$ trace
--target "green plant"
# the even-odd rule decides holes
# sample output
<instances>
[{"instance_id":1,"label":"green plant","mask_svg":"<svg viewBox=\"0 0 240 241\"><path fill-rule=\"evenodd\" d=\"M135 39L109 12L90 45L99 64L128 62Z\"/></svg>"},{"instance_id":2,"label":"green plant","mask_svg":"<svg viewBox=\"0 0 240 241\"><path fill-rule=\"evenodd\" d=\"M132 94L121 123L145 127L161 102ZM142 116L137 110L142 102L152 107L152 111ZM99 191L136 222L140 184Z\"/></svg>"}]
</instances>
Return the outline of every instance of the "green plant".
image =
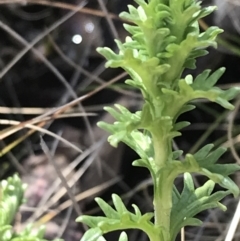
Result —
<instances>
[{"instance_id":1,"label":"green plant","mask_svg":"<svg viewBox=\"0 0 240 241\"><path fill-rule=\"evenodd\" d=\"M215 162L227 151L223 148L215 148L210 144L205 146L194 154L186 154L183 161L178 160L183 151L173 151L172 142L175 137L181 135L180 130L190 124L189 122L178 122L178 117L183 113L191 110L195 107L189 103L193 100L203 98L215 102L228 109L235 108L229 101L239 93L239 88L232 88L226 91L214 86L226 69L221 68L214 72L206 70L195 78L190 75L183 77L183 71L187 68L195 68L195 62L196 58L207 54L206 48L210 46L216 47L215 37L223 31L216 27L210 27L204 33L199 30L198 20L208 15L214 11L215 7L202 7L200 2L193 0L134 0L140 6L136 7L129 5L129 13L124 12L119 16L135 25L124 24L125 29L130 33L132 37L127 37L125 43L115 40L120 51L118 55L108 48L98 48L98 52L107 58L106 66L114 68L121 67L132 77L126 83L140 90L143 96L144 102L142 110L132 113L123 106L115 105L116 108L105 108L117 121L113 124L99 122L99 126L112 134L108 140L114 148L121 141L133 149L139 155L139 159L133 162L134 166L147 168L150 172L153 180L154 196L153 204L154 212L142 214L137 206L133 205L134 212L128 211L119 196L112 194L114 208L101 199L96 197L96 201L106 216L101 217L81 216L76 220L87 224L90 228L83 237L81 241L100 241L105 240L102 235L115 230L132 229L139 229L145 232L151 241L173 241L182 227L189 225L201 225L201 221L194 216L205 209L220 207L223 211L227 208L218 201L231 193L236 197L239 193L239 189L229 176L240 168L237 164L219 164ZM206 176L210 180L196 190L190 173L198 173ZM184 188L180 193L174 185L174 181L180 174L184 174ZM216 183L227 190L212 192ZM127 241L127 234L123 232L118 240Z\"/></svg>"},{"instance_id":2,"label":"green plant","mask_svg":"<svg viewBox=\"0 0 240 241\"><path fill-rule=\"evenodd\" d=\"M43 238L45 230L43 226L38 229L40 230L33 230L30 224L22 231L20 233L16 233L11 225L14 220L17 211L20 205L22 204L24 192L27 186L23 184L17 174L12 177L10 177L6 180L1 181L0 186L0 240L3 241L48 241Z\"/></svg>"}]
</instances>

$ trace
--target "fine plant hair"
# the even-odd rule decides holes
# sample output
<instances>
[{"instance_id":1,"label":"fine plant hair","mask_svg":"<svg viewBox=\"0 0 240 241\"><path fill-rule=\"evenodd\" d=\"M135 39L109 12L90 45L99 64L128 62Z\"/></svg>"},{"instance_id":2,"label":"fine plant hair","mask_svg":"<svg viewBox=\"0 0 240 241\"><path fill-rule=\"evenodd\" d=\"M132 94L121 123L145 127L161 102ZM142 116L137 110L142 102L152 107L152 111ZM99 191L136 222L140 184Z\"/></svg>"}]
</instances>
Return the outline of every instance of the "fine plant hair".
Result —
<instances>
[{"instance_id":1,"label":"fine plant hair","mask_svg":"<svg viewBox=\"0 0 240 241\"><path fill-rule=\"evenodd\" d=\"M115 108L105 107L106 111L110 113L116 120L113 124L102 122L98 123L99 127L111 133L107 141L115 148L119 142L123 142L137 153L140 158L133 162L133 166L147 168L151 174L153 185L153 212L142 214L137 206L133 205L134 213L128 210L121 199L117 194L112 194L113 207L100 198L95 199L105 216L81 216L76 220L87 225L91 228L83 235L81 241L105 241L103 235L116 230L139 229L146 233L150 241L174 241L181 228L188 226L199 226L203 223L195 216L199 213L210 208L219 208L225 211L226 207L219 202L229 194L239 196L239 188L228 176L240 169L237 164L217 164L218 159L226 152L226 148L214 148L214 144L209 144L203 147L194 154L184 154L183 161L179 159L183 154L182 150L174 151L172 145L174 138L181 135L181 129L189 125L187 121L177 121L180 115L195 108L191 101L198 99L206 99L232 111L234 107L229 101L236 97L240 89L236 87L227 90L223 90L215 86L219 78L223 75L225 68L221 68L213 72L208 69L195 77L183 74L184 69L195 69L196 58L206 55L208 47L216 47L216 37L223 31L217 27L210 27L204 32L200 31L198 20L208 15L214 11L216 7L202 7L200 1L192 0L134 0L138 6L128 5L128 12L124 12L119 15L130 24L123 24L129 35L123 43L119 40L115 40L120 52L116 53L109 48L100 48L96 50L107 59L106 67L116 68L121 67L129 74L130 79L126 80L127 84L139 90L143 97L144 103L141 110L132 113L123 106L115 104ZM209 180L200 187L195 188L191 173L196 173L206 176ZM175 187L174 182L177 177L183 174L184 187L181 192ZM119 238L120 241L128 241L127 233L122 232ZM216 183L224 189L218 191L213 191Z\"/></svg>"}]
</instances>

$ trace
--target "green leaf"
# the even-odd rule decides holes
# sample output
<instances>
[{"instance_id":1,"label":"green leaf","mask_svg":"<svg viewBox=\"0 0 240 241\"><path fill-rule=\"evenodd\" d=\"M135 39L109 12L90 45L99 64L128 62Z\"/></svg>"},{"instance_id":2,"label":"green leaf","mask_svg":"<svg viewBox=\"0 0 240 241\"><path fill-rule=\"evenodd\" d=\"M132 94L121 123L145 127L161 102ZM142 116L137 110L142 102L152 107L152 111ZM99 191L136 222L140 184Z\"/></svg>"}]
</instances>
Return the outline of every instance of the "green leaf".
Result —
<instances>
[{"instance_id":1,"label":"green leaf","mask_svg":"<svg viewBox=\"0 0 240 241\"><path fill-rule=\"evenodd\" d=\"M210 152L214 147L214 146L213 144L209 144L207 145L206 145L199 150L199 151L194 154L194 157L197 159L201 160L205 159Z\"/></svg>"},{"instance_id":2,"label":"green leaf","mask_svg":"<svg viewBox=\"0 0 240 241\"><path fill-rule=\"evenodd\" d=\"M186 162L196 162L199 166L200 170L196 172L198 172L202 174L207 176L215 182L219 184L221 186L231 191L235 197L236 196L239 195L239 189L236 185L228 176L233 173L239 170L240 170L240 166L236 164L216 164L216 163L221 156L225 153L226 149L221 147L211 152L212 148L213 150L213 145L207 145L198 151L195 155L187 154L186 157Z\"/></svg>"},{"instance_id":3,"label":"green leaf","mask_svg":"<svg viewBox=\"0 0 240 241\"><path fill-rule=\"evenodd\" d=\"M102 232L100 228L96 227L97 228L92 228L86 231L81 239L81 241L98 241L101 236L102 236Z\"/></svg>"},{"instance_id":4,"label":"green leaf","mask_svg":"<svg viewBox=\"0 0 240 241\"><path fill-rule=\"evenodd\" d=\"M196 77L192 86L194 89L195 90L202 90L207 91L213 87L216 84L219 79L223 74L225 72L225 68L220 68L211 75L210 76L211 70L206 70L204 71Z\"/></svg>"},{"instance_id":5,"label":"green leaf","mask_svg":"<svg viewBox=\"0 0 240 241\"><path fill-rule=\"evenodd\" d=\"M11 225L12 222L20 205L22 204L23 200L23 195L26 188L26 185L22 183L18 175L15 175L5 180L1 181L0 186L0 240L3 241L47 241L43 239L45 231L45 227L41 226L37 231L35 228L34 232L31 224L29 224L19 233L15 233Z\"/></svg>"},{"instance_id":6,"label":"green leaf","mask_svg":"<svg viewBox=\"0 0 240 241\"><path fill-rule=\"evenodd\" d=\"M97 198L96 200L102 210L108 216L104 217L93 217L85 215L81 216L76 219L77 222L82 222L91 227L83 237L80 241L91 240L96 240L106 233L116 230L121 230L125 229L134 228L142 230L148 234L149 233L153 234L154 233L160 233L159 229L156 229L153 223L150 221L153 217L153 213L147 213L142 215L138 207L134 204L133 206L135 213L128 211L121 199L118 195L114 194L113 193L112 198L114 204L115 210L108 204L101 199ZM126 237L123 233L121 238L126 240ZM92 234L95 237L91 237Z\"/></svg>"},{"instance_id":7,"label":"green leaf","mask_svg":"<svg viewBox=\"0 0 240 241\"><path fill-rule=\"evenodd\" d=\"M94 217L86 215L83 215L81 216L76 219L76 222L80 222L84 223L90 227L92 228L97 227L99 223L104 222L108 220L106 217L102 217L100 216Z\"/></svg>"},{"instance_id":8,"label":"green leaf","mask_svg":"<svg viewBox=\"0 0 240 241\"><path fill-rule=\"evenodd\" d=\"M196 226L201 225L201 221L193 217L199 213L210 208L221 208L222 210L226 210L226 207L218 202L231 193L228 191L219 191L212 194L214 187L214 182L210 180L208 181L202 186L196 189L194 188L194 184L191 175L188 173L184 173L184 187L182 192L179 196L173 195L173 206L171 214L171 228L172 240L174 240L177 234L181 228L187 225Z\"/></svg>"},{"instance_id":9,"label":"green leaf","mask_svg":"<svg viewBox=\"0 0 240 241\"><path fill-rule=\"evenodd\" d=\"M133 161L132 165L138 167L144 167L148 169L153 175L154 173L154 167L153 167L154 165L150 163L148 159L138 159L134 161Z\"/></svg>"},{"instance_id":10,"label":"green leaf","mask_svg":"<svg viewBox=\"0 0 240 241\"><path fill-rule=\"evenodd\" d=\"M180 122L179 122L174 125L174 130L177 131L178 131L190 125L190 122L184 121Z\"/></svg>"},{"instance_id":11,"label":"green leaf","mask_svg":"<svg viewBox=\"0 0 240 241\"><path fill-rule=\"evenodd\" d=\"M182 150L176 150L178 151L174 151L173 154L173 160L175 160L181 157L179 156L182 156L183 152Z\"/></svg>"},{"instance_id":12,"label":"green leaf","mask_svg":"<svg viewBox=\"0 0 240 241\"><path fill-rule=\"evenodd\" d=\"M118 219L119 217L119 213L116 211L107 203L102 199L100 198L95 198L95 200L98 204L101 209L105 215L107 217L111 219Z\"/></svg>"},{"instance_id":13,"label":"green leaf","mask_svg":"<svg viewBox=\"0 0 240 241\"><path fill-rule=\"evenodd\" d=\"M128 238L126 233L124 232L123 232L120 234L119 241L128 241Z\"/></svg>"},{"instance_id":14,"label":"green leaf","mask_svg":"<svg viewBox=\"0 0 240 241\"><path fill-rule=\"evenodd\" d=\"M187 219L183 220L182 225L182 227L189 226L200 226L204 223L202 221L196 218L185 218Z\"/></svg>"},{"instance_id":15,"label":"green leaf","mask_svg":"<svg viewBox=\"0 0 240 241\"><path fill-rule=\"evenodd\" d=\"M11 224L14 218L17 211L23 200L24 189L25 190L27 185L23 185L18 175L14 175L13 177L10 177L6 180L1 181L0 186L0 227L2 226Z\"/></svg>"},{"instance_id":16,"label":"green leaf","mask_svg":"<svg viewBox=\"0 0 240 241\"><path fill-rule=\"evenodd\" d=\"M0 226L0 233L1 241L7 241L11 240L12 234L13 234L12 227L11 225L3 225L5 226Z\"/></svg>"},{"instance_id":17,"label":"green leaf","mask_svg":"<svg viewBox=\"0 0 240 241\"><path fill-rule=\"evenodd\" d=\"M124 213L128 213L128 212L124 204L119 196L115 194L113 194L112 197L113 202L116 209L116 210L121 217Z\"/></svg>"}]
</instances>

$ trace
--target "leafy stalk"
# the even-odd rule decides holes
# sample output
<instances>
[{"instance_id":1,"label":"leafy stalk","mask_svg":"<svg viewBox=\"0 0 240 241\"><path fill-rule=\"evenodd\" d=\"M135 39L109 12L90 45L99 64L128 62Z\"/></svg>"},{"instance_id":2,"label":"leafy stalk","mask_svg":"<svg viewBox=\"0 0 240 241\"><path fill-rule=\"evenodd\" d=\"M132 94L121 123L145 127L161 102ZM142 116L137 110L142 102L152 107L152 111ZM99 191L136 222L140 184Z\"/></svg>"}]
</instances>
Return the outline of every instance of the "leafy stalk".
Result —
<instances>
[{"instance_id":1,"label":"leafy stalk","mask_svg":"<svg viewBox=\"0 0 240 241\"><path fill-rule=\"evenodd\" d=\"M225 69L221 68L214 72L206 70L195 78L191 75L183 76L184 68L196 68L195 63L197 58L207 54L206 47L216 47L215 37L223 31L216 27L211 27L204 32L200 32L198 23L199 19L208 15L215 10L215 7L202 7L201 2L194 0L135 0L139 7L128 5L128 12L124 12L119 15L133 24L124 24L124 27L130 34L124 43L115 40L119 50L118 54L106 47L97 49L107 60L106 67L123 68L131 77L125 82L141 91L144 101L142 110L132 113L123 106L115 105L116 108L104 108L117 120L112 124L101 122L97 125L111 133L109 141L112 146L116 146L121 141L133 149L139 155L139 159L133 162L133 165L147 168L150 172L153 179L154 192L153 207L154 213L141 215L139 209L134 206L135 214L130 213L126 208L118 196L113 196L115 211L101 199L96 200L107 217L96 217L84 216L77 219L91 227L81 240L104 240L102 235L110 231L122 229L137 228L145 232L151 241L173 241L181 228L187 225L200 225L201 221L193 217L198 213L209 208L218 207L224 210L226 208L218 202L227 195L231 193L235 196L239 195L239 190L235 183L228 176L240 169L237 164L216 164L217 160L223 155L226 150L222 148L214 150L213 144L205 146L194 155L186 154L183 161L178 160L181 152L174 152L172 146L173 138L182 134L180 130L190 124L189 122L178 122L178 117L183 113L191 110L195 107L189 103L196 99L203 98L217 103L223 107L231 110L235 107L230 102L239 92L239 88L235 87L227 90L223 90L215 86L218 80L223 74ZM206 184L195 190L190 173L198 173L204 175L210 179ZM184 174L184 189L180 194L174 185L174 181L180 174ZM215 183L228 190L212 193ZM118 240L126 240L125 233ZM150 220L153 215L154 219Z\"/></svg>"},{"instance_id":2,"label":"leafy stalk","mask_svg":"<svg viewBox=\"0 0 240 241\"><path fill-rule=\"evenodd\" d=\"M44 239L45 227L43 226L40 227L39 230L33 230L30 224L22 231L20 233L16 233L11 225L14 220L16 214L21 203L22 205L24 192L26 188L26 185L22 183L18 175L14 175L14 176L0 182L0 240L3 241L48 241ZM57 241L62 241L58 239Z\"/></svg>"}]
</instances>

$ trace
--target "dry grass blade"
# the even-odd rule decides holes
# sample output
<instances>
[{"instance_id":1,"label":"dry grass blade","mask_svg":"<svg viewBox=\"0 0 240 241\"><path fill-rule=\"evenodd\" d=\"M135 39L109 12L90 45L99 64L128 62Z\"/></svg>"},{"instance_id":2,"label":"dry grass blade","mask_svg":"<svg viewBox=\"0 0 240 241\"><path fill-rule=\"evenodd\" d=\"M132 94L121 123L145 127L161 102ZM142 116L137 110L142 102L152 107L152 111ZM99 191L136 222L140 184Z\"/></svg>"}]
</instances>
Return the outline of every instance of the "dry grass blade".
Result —
<instances>
[{"instance_id":1,"label":"dry grass blade","mask_svg":"<svg viewBox=\"0 0 240 241\"><path fill-rule=\"evenodd\" d=\"M46 134L55 138L62 142L68 146L72 148L78 152L80 153L83 151L75 145L63 138L52 132L41 127L42 126L46 124L45 120L44 122L41 122L38 126L31 124L27 124L23 127L26 128L28 128L34 130L34 131L38 131L42 133ZM19 121L9 120L3 121L5 120L1 120L0 124L13 125L14 125L18 126L20 123ZM2 155L5 153L0 152L2 157ZM23 128L18 128L17 131L21 129ZM32 134L33 132L29 133ZM24 140L26 138L25 136ZM14 130L16 130L15 128ZM22 138L21 139L22 141Z\"/></svg>"},{"instance_id":2,"label":"dry grass blade","mask_svg":"<svg viewBox=\"0 0 240 241\"><path fill-rule=\"evenodd\" d=\"M91 146L91 147L87 149L82 153L74 160L68 165L68 167L63 170L63 173L64 177L69 178L71 175L71 178L75 178L72 175L73 172L76 167L88 156L92 153L99 150L101 148L103 144L106 140L105 136L104 138L103 138L95 144ZM41 216L44 211L43 209L42 211L42 207L48 205L49 208L49 204L47 204L48 200L50 200L50 197L58 190L61 183L59 179L57 179L51 186L42 198L38 204L36 208L37 208L35 213L30 218L31 221L33 222L37 217Z\"/></svg>"},{"instance_id":3,"label":"dry grass blade","mask_svg":"<svg viewBox=\"0 0 240 241\"><path fill-rule=\"evenodd\" d=\"M48 6L65 9L75 11L77 6L72 4L55 1L41 0L0 0L0 4L4 5L11 4L20 4L25 5L29 3L30 4L35 4ZM77 12L96 16L100 17L104 17L106 15L102 11L96 10L89 8L81 8L83 9L78 9ZM110 13L108 13L108 15L111 19L115 19L122 20L117 15Z\"/></svg>"},{"instance_id":4,"label":"dry grass blade","mask_svg":"<svg viewBox=\"0 0 240 241\"><path fill-rule=\"evenodd\" d=\"M55 50L64 61L70 66L74 68L78 71L80 72L87 77L88 77L89 81L88 84L89 85L92 80L99 84L103 84L106 82L98 76L105 70L104 63L92 73L91 73L83 68L83 67L77 64L63 53L63 52L57 45L51 36L50 34L49 36L49 40L54 48ZM123 94L127 96L141 97L142 96L137 93L135 93L131 91L125 90L121 88L114 88L114 86L112 86L111 89L119 93ZM85 78L82 82L86 82ZM81 89L84 89L85 85L84 87L81 87Z\"/></svg>"},{"instance_id":5,"label":"dry grass blade","mask_svg":"<svg viewBox=\"0 0 240 241\"><path fill-rule=\"evenodd\" d=\"M128 75L125 72L121 74L102 85L97 88L94 90L66 104L56 108L54 108L47 112L35 118L22 122L21 122L15 126L0 131L0 139L2 139L2 140L7 137L25 127L30 124L31 125L39 122L43 120L47 117L51 118L55 118L62 113L64 113L80 102L92 96L105 88L110 85L116 82L126 76Z\"/></svg>"},{"instance_id":6,"label":"dry grass blade","mask_svg":"<svg viewBox=\"0 0 240 241\"><path fill-rule=\"evenodd\" d=\"M181 230L181 241L185 241L185 229L183 227Z\"/></svg>"},{"instance_id":7,"label":"dry grass blade","mask_svg":"<svg viewBox=\"0 0 240 241\"><path fill-rule=\"evenodd\" d=\"M16 107L11 108L11 107L0 106L0 113L3 114L11 114L34 115L39 115L51 110L51 108L41 108L35 107L31 108L27 107L18 108ZM77 117L81 117L85 115L88 116L96 116L96 113L89 113L87 112L83 113L79 113L77 109L69 109L69 110L64 113L66 114L62 114L58 117L56 118L66 118ZM46 120L48 119L43 119Z\"/></svg>"},{"instance_id":8,"label":"dry grass blade","mask_svg":"<svg viewBox=\"0 0 240 241\"><path fill-rule=\"evenodd\" d=\"M25 222L30 223L32 223L38 219L44 212L48 210L58 202L60 198L64 196L66 193L66 189L62 187L52 196L44 206L39 206L35 213ZM75 184L86 171L94 161L98 154L99 153L95 152L94 153L90 155L84 163L82 167L76 172L72 175L70 180L68 180L68 185L69 187L73 187Z\"/></svg>"},{"instance_id":9,"label":"dry grass blade","mask_svg":"<svg viewBox=\"0 0 240 241\"><path fill-rule=\"evenodd\" d=\"M44 61L44 62L57 76L66 86L70 93L73 91L65 79L59 72L45 57L45 56L35 49L33 49L34 45L36 44L42 39L71 17L75 14L76 14L77 10L82 8L84 5L83 3L79 5L81 6L75 7L75 11L71 12L66 15L61 19L57 21L53 24L46 30L42 33L36 37L29 43L13 30L1 21L0 22L0 27L10 34L22 44L25 45L25 48L17 54L13 60L8 63L0 73L0 80L22 57L30 50L32 50L40 59Z\"/></svg>"},{"instance_id":10,"label":"dry grass blade","mask_svg":"<svg viewBox=\"0 0 240 241\"><path fill-rule=\"evenodd\" d=\"M119 38L118 33L110 16L110 14L109 14L107 9L103 1L104 0L98 0L99 5L101 8L107 21L110 28L112 34L115 39L118 39Z\"/></svg>"},{"instance_id":11,"label":"dry grass blade","mask_svg":"<svg viewBox=\"0 0 240 241\"><path fill-rule=\"evenodd\" d=\"M0 21L0 27L3 29L22 44L25 46L25 49L29 49L29 50L33 51L34 54L39 57L39 59L43 61L46 66L50 69L65 87L68 91L73 99L76 99L77 97L76 93L75 92L71 86L64 77L52 63L39 51L32 46L23 38L17 33L7 25ZM7 73L6 71L9 71L9 67L8 69L7 67L2 70L3 75ZM12 66L11 63L15 61L13 61L7 66Z\"/></svg>"},{"instance_id":12,"label":"dry grass blade","mask_svg":"<svg viewBox=\"0 0 240 241\"><path fill-rule=\"evenodd\" d=\"M120 177L116 177L104 183L94 187L76 195L75 198L77 202L79 202L85 199L103 191L106 189L119 182L121 179ZM60 213L71 206L71 200L69 200L59 205L58 209L53 211L49 211L48 214L45 215L38 220L35 224L39 226L46 223L51 220Z\"/></svg>"},{"instance_id":13,"label":"dry grass blade","mask_svg":"<svg viewBox=\"0 0 240 241\"><path fill-rule=\"evenodd\" d=\"M229 119L228 131L227 132L228 140L231 152L234 158L239 165L240 163L240 158L235 148L235 146L233 140L232 134L234 122L236 116L240 107L240 99L238 99L235 104L235 106L234 104L235 108L234 111L230 114ZM239 139L238 137L237 139Z\"/></svg>"},{"instance_id":14,"label":"dry grass blade","mask_svg":"<svg viewBox=\"0 0 240 241\"><path fill-rule=\"evenodd\" d=\"M232 241L234 238L236 231L238 225L240 221L240 201L239 201L233 217L232 221L230 225L226 236L225 241Z\"/></svg>"},{"instance_id":15,"label":"dry grass blade","mask_svg":"<svg viewBox=\"0 0 240 241\"><path fill-rule=\"evenodd\" d=\"M19 144L34 133L37 131L34 129L32 129L22 136L18 138L11 143L4 147L0 152L0 157L1 157L8 153ZM60 115L57 117L55 117L55 119L66 118L75 117L79 117L85 115L85 112L84 114L80 113L69 113L71 114ZM51 118L46 118L41 121L43 121L39 127L44 126L45 122L47 121L54 120ZM9 120L6 120L0 119L0 124L3 124L7 125L10 123ZM17 168L20 173L24 173L22 168L20 167L18 163L14 162L16 163L13 165L17 166ZM22 129L23 128L18 128L20 129L10 129L15 131L13 132L16 132ZM87 115L92 116L96 115L93 113L87 113ZM40 120L39 121L40 123ZM58 139L59 141L59 138Z\"/></svg>"},{"instance_id":16,"label":"dry grass blade","mask_svg":"<svg viewBox=\"0 0 240 241\"><path fill-rule=\"evenodd\" d=\"M72 203L75 210L78 215L81 215L82 213L79 206L76 201L73 193L66 180L58 166L53 159L52 155L51 155L50 151L42 137L40 137L41 139L40 144L42 148L42 149L46 156L48 160L53 166L58 176L61 181L62 184L66 190L66 191L68 195L71 200L71 204Z\"/></svg>"}]
</instances>

